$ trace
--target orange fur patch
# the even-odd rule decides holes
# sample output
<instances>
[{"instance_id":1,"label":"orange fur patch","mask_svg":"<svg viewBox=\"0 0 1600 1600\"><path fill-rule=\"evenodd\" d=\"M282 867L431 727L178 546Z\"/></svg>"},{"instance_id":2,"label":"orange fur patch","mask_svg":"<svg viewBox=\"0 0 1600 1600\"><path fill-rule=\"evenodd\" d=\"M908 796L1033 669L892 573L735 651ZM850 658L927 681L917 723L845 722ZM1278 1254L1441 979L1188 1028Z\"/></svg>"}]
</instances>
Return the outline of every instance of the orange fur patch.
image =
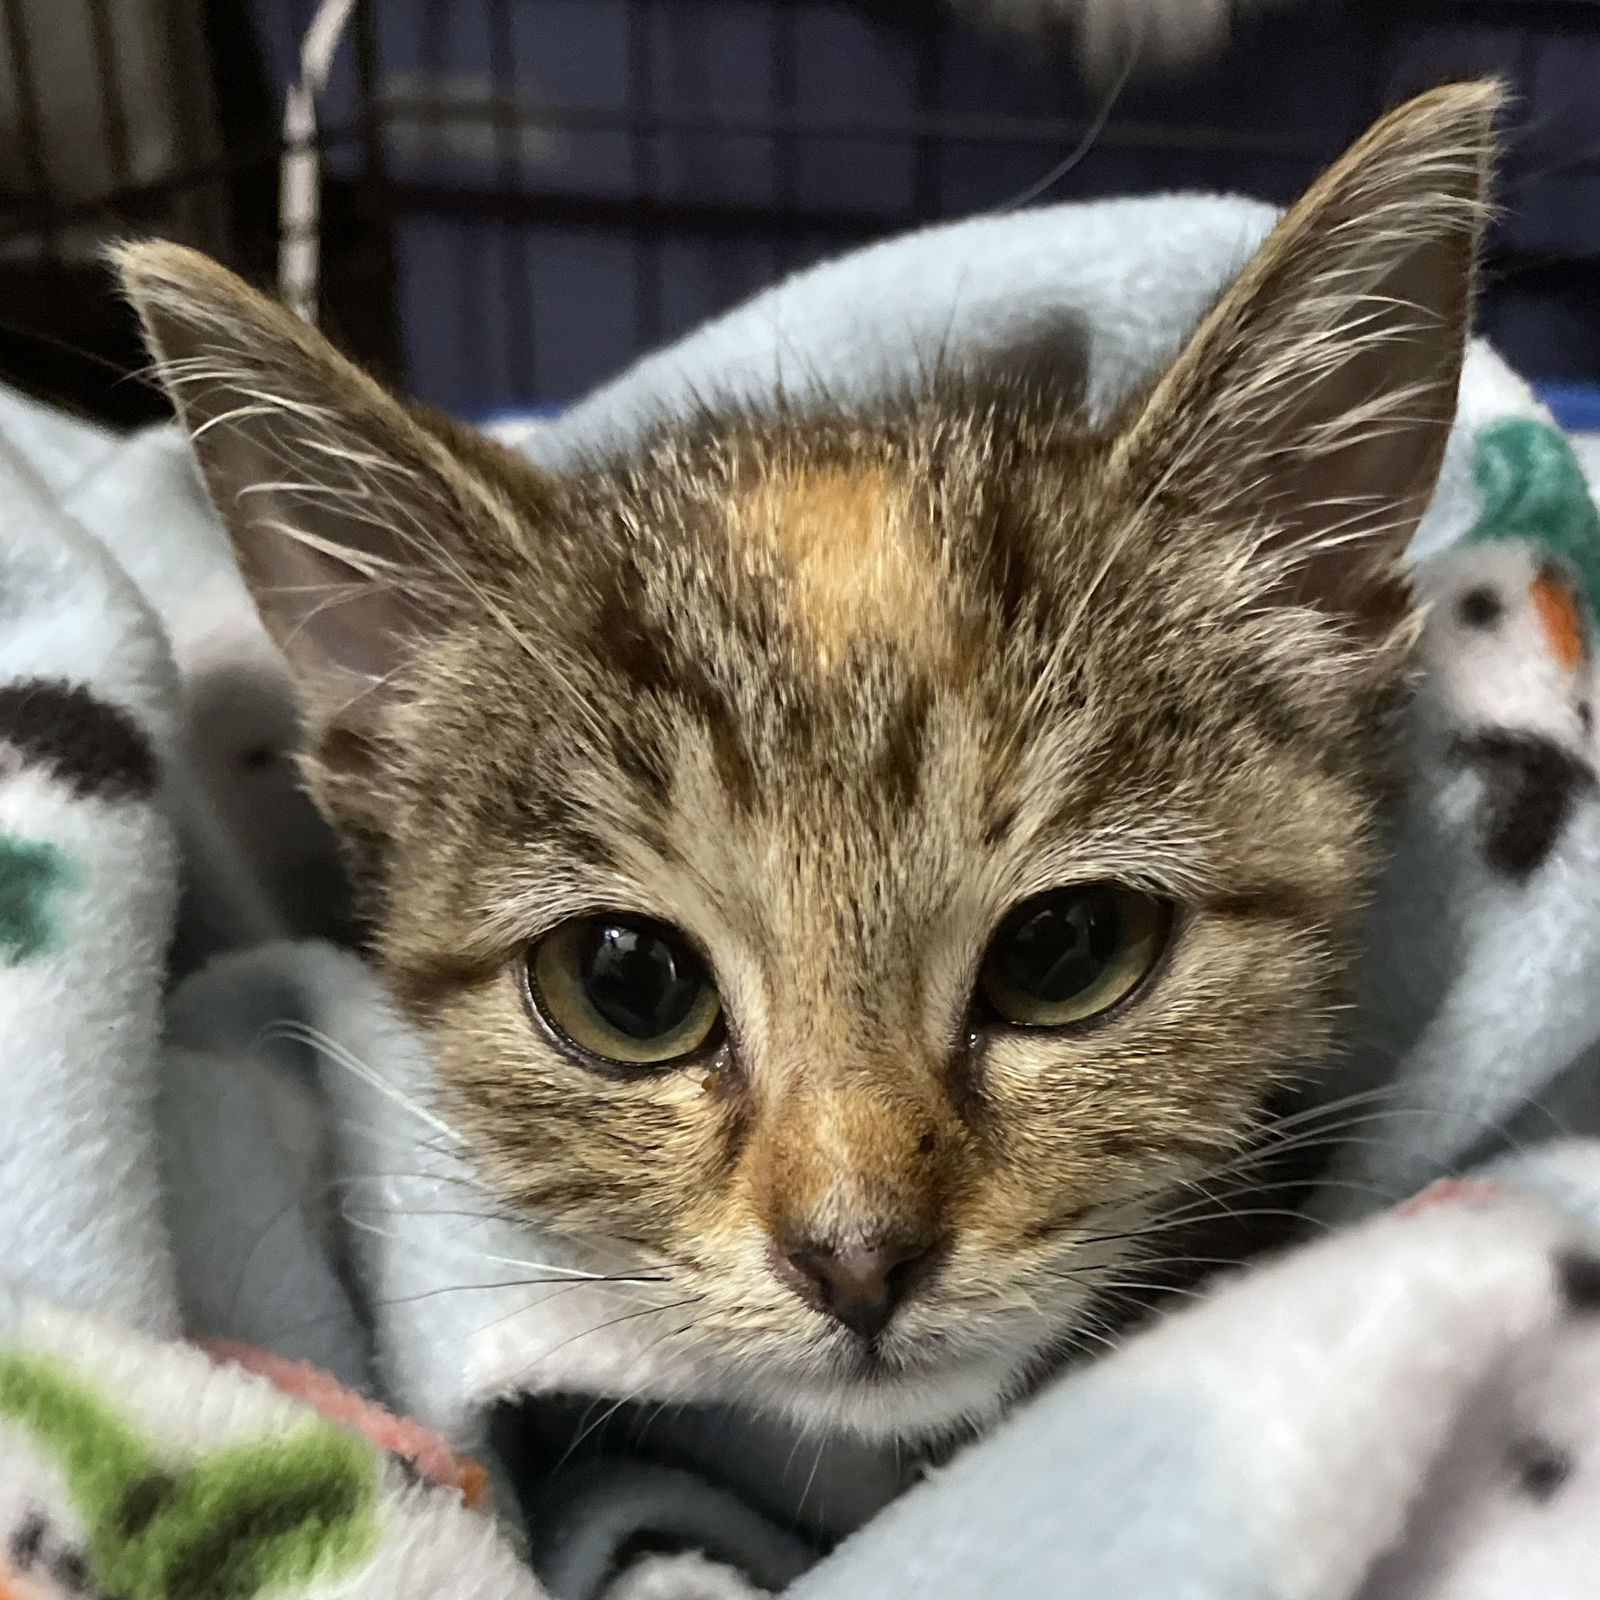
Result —
<instances>
[{"instance_id":1,"label":"orange fur patch","mask_svg":"<svg viewBox=\"0 0 1600 1600\"><path fill-rule=\"evenodd\" d=\"M850 470L827 468L768 479L732 509L735 529L772 547L793 571L798 609L826 665L837 657L845 640L862 635L893 638L929 658L949 658L952 643L949 616L941 603L942 583L924 526L909 505L905 487L880 466Z\"/></svg>"},{"instance_id":2,"label":"orange fur patch","mask_svg":"<svg viewBox=\"0 0 1600 1600\"><path fill-rule=\"evenodd\" d=\"M1542 574L1530 584L1530 592L1544 635L1552 654L1566 672L1574 671L1585 654L1585 637L1582 619L1570 586L1558 578Z\"/></svg>"}]
</instances>

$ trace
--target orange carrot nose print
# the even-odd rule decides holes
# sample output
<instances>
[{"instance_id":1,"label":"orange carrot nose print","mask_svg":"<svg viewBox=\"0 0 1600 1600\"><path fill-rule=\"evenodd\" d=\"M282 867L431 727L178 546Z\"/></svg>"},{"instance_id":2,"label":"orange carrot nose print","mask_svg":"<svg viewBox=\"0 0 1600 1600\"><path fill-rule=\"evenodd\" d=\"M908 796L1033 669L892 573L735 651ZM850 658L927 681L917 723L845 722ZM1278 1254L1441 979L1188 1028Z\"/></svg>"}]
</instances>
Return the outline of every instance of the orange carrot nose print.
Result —
<instances>
[{"instance_id":1,"label":"orange carrot nose print","mask_svg":"<svg viewBox=\"0 0 1600 1600\"><path fill-rule=\"evenodd\" d=\"M1570 673L1575 670L1585 654L1584 624L1570 584L1546 569L1532 581L1529 592L1550 651L1564 670Z\"/></svg>"}]
</instances>

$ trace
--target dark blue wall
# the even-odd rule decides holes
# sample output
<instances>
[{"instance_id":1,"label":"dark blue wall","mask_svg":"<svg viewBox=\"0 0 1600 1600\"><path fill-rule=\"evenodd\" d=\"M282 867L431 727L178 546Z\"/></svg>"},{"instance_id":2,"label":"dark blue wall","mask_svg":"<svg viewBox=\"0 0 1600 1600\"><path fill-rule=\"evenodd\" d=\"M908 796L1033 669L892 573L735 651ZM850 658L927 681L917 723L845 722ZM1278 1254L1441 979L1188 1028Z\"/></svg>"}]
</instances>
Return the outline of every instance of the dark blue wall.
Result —
<instances>
[{"instance_id":1,"label":"dark blue wall","mask_svg":"<svg viewBox=\"0 0 1600 1600\"><path fill-rule=\"evenodd\" d=\"M1061 54L980 35L952 22L933 0L374 0L378 92L468 102L505 88L522 114L425 125L391 103L383 143L395 206L402 333L415 391L466 414L573 397L653 345L807 260L926 217L958 215L1008 201L1047 174L1100 103ZM1524 371L1569 382L1600 376L1600 5L1593 0L1499 0L1499 4L1303 1L1245 24L1224 60L1182 82L1127 86L1104 136L1048 191L1051 198L1188 187L1225 188L1285 200L1378 110L1412 90L1449 77L1494 70L1511 79L1520 95L1485 318L1490 332ZM539 105L551 103L724 118L721 129L634 135L620 128L540 126ZM262 40L281 82L310 0L256 0ZM351 47L324 110L328 127L351 124L360 99ZM1059 125L1049 138L994 138L996 118ZM821 131L817 122L893 124L891 133ZM801 124L775 136L761 126L775 107ZM359 145L336 149L334 165L357 170Z\"/></svg>"}]
</instances>

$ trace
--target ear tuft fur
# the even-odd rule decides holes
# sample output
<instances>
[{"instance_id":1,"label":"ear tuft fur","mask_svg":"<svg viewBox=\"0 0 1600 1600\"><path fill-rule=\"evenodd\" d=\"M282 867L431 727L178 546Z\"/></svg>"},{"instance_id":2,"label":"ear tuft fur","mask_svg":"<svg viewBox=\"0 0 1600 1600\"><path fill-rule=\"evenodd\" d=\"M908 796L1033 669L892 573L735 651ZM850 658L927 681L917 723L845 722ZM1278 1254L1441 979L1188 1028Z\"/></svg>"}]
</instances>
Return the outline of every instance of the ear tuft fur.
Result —
<instances>
[{"instance_id":1,"label":"ear tuft fur","mask_svg":"<svg viewBox=\"0 0 1600 1600\"><path fill-rule=\"evenodd\" d=\"M1432 493L1454 414L1461 363L1470 330L1477 254L1486 213L1500 85L1487 82L1450 85L1419 97L1381 119L1288 211L1127 425L1119 447L1120 463L1144 496L1174 498L1253 536L1264 570L1275 574L1277 598L1321 607L1366 634L1382 634L1405 608L1404 592L1392 574Z\"/></svg>"},{"instance_id":2,"label":"ear tuft fur","mask_svg":"<svg viewBox=\"0 0 1600 1600\"><path fill-rule=\"evenodd\" d=\"M141 319L159 376L193 441L196 457L263 621L287 659L305 716L310 752L324 764L319 790L328 810L328 785L341 777L355 790L370 783L390 707L402 694L415 652L466 607L491 608L501 573L521 556L521 523L544 486L532 466L482 440L464 450L449 429L402 405L340 354L315 330L202 254L175 244L154 241L119 246L111 258ZM480 470L492 454L499 465L492 474Z\"/></svg>"}]
</instances>

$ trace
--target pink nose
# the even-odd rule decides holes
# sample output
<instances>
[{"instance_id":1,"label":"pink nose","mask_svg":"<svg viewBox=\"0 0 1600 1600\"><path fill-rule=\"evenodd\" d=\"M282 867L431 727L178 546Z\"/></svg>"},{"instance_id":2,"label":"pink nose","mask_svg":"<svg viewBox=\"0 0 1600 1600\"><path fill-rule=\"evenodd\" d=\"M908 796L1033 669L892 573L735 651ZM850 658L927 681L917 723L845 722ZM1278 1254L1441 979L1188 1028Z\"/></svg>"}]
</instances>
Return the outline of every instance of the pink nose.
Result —
<instances>
[{"instance_id":1,"label":"pink nose","mask_svg":"<svg viewBox=\"0 0 1600 1600\"><path fill-rule=\"evenodd\" d=\"M829 1246L813 1244L788 1249L781 1260L788 1271L779 1271L802 1298L826 1312L869 1343L881 1333L914 1286L924 1276L934 1251L927 1240Z\"/></svg>"}]
</instances>

